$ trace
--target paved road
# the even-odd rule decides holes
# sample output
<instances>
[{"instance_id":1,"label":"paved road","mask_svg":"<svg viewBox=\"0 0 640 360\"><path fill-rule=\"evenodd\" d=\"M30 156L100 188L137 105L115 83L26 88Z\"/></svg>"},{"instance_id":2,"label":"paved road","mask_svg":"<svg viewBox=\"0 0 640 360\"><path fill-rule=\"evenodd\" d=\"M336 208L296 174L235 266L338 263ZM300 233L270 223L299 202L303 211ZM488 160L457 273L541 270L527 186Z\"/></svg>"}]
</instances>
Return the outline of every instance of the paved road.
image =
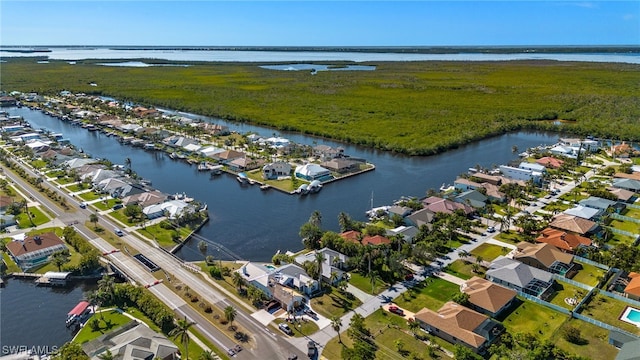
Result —
<instances>
[{"instance_id":1,"label":"paved road","mask_svg":"<svg viewBox=\"0 0 640 360\"><path fill-rule=\"evenodd\" d=\"M306 354L306 343L298 349L290 342L275 334L254 319L245 311L229 301L219 292L211 288L204 279L184 268L181 260L132 235L120 237L128 247L143 254L176 279L188 286L203 299L222 308L232 304L238 312L236 322L252 334L252 340L236 357L240 359L252 359L256 358L281 359L296 353L300 359ZM71 224L97 248L104 253L114 248L104 239L92 236L92 232L84 226L93 210L77 208L79 202L63 191L45 181L42 185L52 189L65 198L72 210L67 213L47 197L32 189L31 185L9 171L5 171L6 176L21 187L26 195L51 211L61 223ZM187 316L188 319L197 323L196 328L223 351L235 345L236 341L216 328L206 319L186 303L164 284L159 284L150 288L151 292L168 305L180 317ZM142 265L127 255L120 253L115 253L108 256L118 267L125 271L139 284L151 284L156 280ZM108 228L118 227L107 218L98 214L102 226ZM21 164L30 176L40 176L27 167Z\"/></svg>"}]
</instances>

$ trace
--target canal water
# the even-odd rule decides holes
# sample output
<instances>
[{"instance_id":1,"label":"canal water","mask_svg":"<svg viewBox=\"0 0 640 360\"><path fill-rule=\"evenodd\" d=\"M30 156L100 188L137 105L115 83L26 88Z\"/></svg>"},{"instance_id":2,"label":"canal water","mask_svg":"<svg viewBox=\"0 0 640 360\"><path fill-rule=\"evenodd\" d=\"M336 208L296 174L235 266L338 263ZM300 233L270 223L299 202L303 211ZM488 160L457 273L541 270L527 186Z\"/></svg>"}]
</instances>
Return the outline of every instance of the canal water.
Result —
<instances>
[{"instance_id":1,"label":"canal water","mask_svg":"<svg viewBox=\"0 0 640 360\"><path fill-rule=\"evenodd\" d=\"M37 287L32 280L5 279L5 288L0 289L0 356L7 355L20 348L34 350L40 354L49 353L73 338L73 333L65 325L67 314L84 296L86 292L96 289L95 284L80 283L73 287L59 288Z\"/></svg>"},{"instance_id":2,"label":"canal water","mask_svg":"<svg viewBox=\"0 0 640 360\"><path fill-rule=\"evenodd\" d=\"M119 143L116 139L97 132L91 132L40 112L26 108L9 108L10 115L21 115L35 127L63 133L64 137L93 157L106 158L115 163L123 164L126 158L130 158L133 169L141 176L152 181L154 187L166 193L185 193L209 206L210 221L199 231L199 235L224 246L245 259L257 261L268 261L279 250L300 250L302 246L298 231L315 209L322 213L322 228L338 231L337 215L344 211L357 220L365 220L364 212L374 206L386 205L403 196L424 197L428 189L438 189L444 184L452 184L456 176L477 165L488 167L507 163L517 158L511 149L515 145L522 151L530 147L557 142L558 134L524 132L512 133L476 142L438 155L426 157L412 157L369 149L251 125L229 123L222 120L200 117L206 120L224 124L241 133L254 132L264 136L282 136L303 144L324 144L344 147L346 154L363 158L376 165L376 170L347 179L328 184L319 193L301 197L284 194L274 190L262 191L256 186L241 187L233 176L224 174L214 178L181 161L174 161L162 152L150 152ZM192 241L178 252L178 256L187 260L199 260L204 257L197 249L197 241ZM214 246L209 246L207 255L228 258Z\"/></svg>"}]
</instances>

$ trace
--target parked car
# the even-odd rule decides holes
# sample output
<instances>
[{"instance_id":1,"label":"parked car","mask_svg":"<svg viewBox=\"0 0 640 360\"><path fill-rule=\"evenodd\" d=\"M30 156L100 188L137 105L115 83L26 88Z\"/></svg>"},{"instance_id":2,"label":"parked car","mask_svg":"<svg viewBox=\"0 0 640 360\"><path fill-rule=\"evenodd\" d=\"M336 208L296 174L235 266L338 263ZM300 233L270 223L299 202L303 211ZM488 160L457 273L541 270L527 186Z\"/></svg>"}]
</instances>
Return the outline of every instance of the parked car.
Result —
<instances>
[{"instance_id":1,"label":"parked car","mask_svg":"<svg viewBox=\"0 0 640 360\"><path fill-rule=\"evenodd\" d=\"M308 354L309 358L314 358L317 353L317 349L316 345L314 341L309 341L308 344Z\"/></svg>"},{"instance_id":2,"label":"parked car","mask_svg":"<svg viewBox=\"0 0 640 360\"><path fill-rule=\"evenodd\" d=\"M492 233L496 231L495 228L496 227L490 226L487 228L487 232Z\"/></svg>"},{"instance_id":3,"label":"parked car","mask_svg":"<svg viewBox=\"0 0 640 360\"><path fill-rule=\"evenodd\" d=\"M115 204L112 209L115 210L116 210L120 209L124 207L124 205L120 203L121 204Z\"/></svg>"},{"instance_id":4,"label":"parked car","mask_svg":"<svg viewBox=\"0 0 640 360\"><path fill-rule=\"evenodd\" d=\"M392 306L389 306L389 311L396 314L403 316L404 316L404 314L403 310L398 307L394 305L390 305Z\"/></svg>"},{"instance_id":5,"label":"parked car","mask_svg":"<svg viewBox=\"0 0 640 360\"><path fill-rule=\"evenodd\" d=\"M285 334L289 335L293 335L293 332L289 326L285 323L282 323L278 325L279 329L285 333Z\"/></svg>"},{"instance_id":6,"label":"parked car","mask_svg":"<svg viewBox=\"0 0 640 360\"><path fill-rule=\"evenodd\" d=\"M87 208L87 204L83 202L81 203L80 203L79 207L83 209L86 209Z\"/></svg>"}]
</instances>

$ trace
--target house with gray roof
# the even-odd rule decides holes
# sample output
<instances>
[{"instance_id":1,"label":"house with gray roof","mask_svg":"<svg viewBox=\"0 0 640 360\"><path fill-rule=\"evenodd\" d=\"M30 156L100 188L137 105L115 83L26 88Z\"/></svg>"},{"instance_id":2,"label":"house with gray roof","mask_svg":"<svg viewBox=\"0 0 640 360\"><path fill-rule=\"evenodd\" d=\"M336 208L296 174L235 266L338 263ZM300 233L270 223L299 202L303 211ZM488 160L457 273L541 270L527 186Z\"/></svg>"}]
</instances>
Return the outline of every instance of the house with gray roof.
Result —
<instances>
[{"instance_id":1,"label":"house with gray roof","mask_svg":"<svg viewBox=\"0 0 640 360\"><path fill-rule=\"evenodd\" d=\"M436 213L427 208L424 208L413 213L405 218L407 223L408 224L419 228L420 226L425 225L430 227Z\"/></svg>"},{"instance_id":2,"label":"house with gray roof","mask_svg":"<svg viewBox=\"0 0 640 360\"><path fill-rule=\"evenodd\" d=\"M579 204L583 206L601 210L605 213L609 208L613 208L618 213L626 207L624 204L614 201L598 197L591 196L589 198L579 201Z\"/></svg>"},{"instance_id":3,"label":"house with gray roof","mask_svg":"<svg viewBox=\"0 0 640 360\"><path fill-rule=\"evenodd\" d=\"M418 229L414 226L400 226L393 229L387 229L385 235L388 237L390 237L398 235L402 236L405 242L410 243L412 242L414 238L418 233Z\"/></svg>"},{"instance_id":4,"label":"house with gray roof","mask_svg":"<svg viewBox=\"0 0 640 360\"><path fill-rule=\"evenodd\" d=\"M147 326L134 320L108 333L104 334L93 340L82 344L82 350L89 356L91 360L99 360L101 355L108 350L113 354L113 359L124 360L170 360L179 359L178 352L178 347L171 341L163 335L152 330Z\"/></svg>"},{"instance_id":5,"label":"house with gray roof","mask_svg":"<svg viewBox=\"0 0 640 360\"><path fill-rule=\"evenodd\" d=\"M455 202L461 203L469 205L474 208L484 208L488 199L488 197L476 190L467 190L454 197Z\"/></svg>"},{"instance_id":6,"label":"house with gray roof","mask_svg":"<svg viewBox=\"0 0 640 360\"><path fill-rule=\"evenodd\" d=\"M590 220L595 219L601 216L604 212L603 210L584 206L578 205L574 207L566 210L562 213L572 216L581 217L579 218Z\"/></svg>"},{"instance_id":7,"label":"house with gray roof","mask_svg":"<svg viewBox=\"0 0 640 360\"><path fill-rule=\"evenodd\" d=\"M512 289L544 299L548 298L553 292L553 286L554 282L552 274L546 271L538 269L520 262L503 256L499 256L491 264L485 275L485 278L497 284L505 286Z\"/></svg>"},{"instance_id":8,"label":"house with gray roof","mask_svg":"<svg viewBox=\"0 0 640 360\"><path fill-rule=\"evenodd\" d=\"M640 181L633 179L623 178L613 179L613 187L627 190L632 191L636 193L640 192Z\"/></svg>"},{"instance_id":9,"label":"house with gray roof","mask_svg":"<svg viewBox=\"0 0 640 360\"><path fill-rule=\"evenodd\" d=\"M336 277L333 282L335 283L339 281L344 277L346 273L348 256L345 255L339 252L325 247L323 249L311 251L305 254L295 257L295 263L302 265L306 262L317 262L316 258L316 254L319 253L323 255L324 260L322 264L322 275L324 280L331 283L332 274L335 273Z\"/></svg>"}]
</instances>

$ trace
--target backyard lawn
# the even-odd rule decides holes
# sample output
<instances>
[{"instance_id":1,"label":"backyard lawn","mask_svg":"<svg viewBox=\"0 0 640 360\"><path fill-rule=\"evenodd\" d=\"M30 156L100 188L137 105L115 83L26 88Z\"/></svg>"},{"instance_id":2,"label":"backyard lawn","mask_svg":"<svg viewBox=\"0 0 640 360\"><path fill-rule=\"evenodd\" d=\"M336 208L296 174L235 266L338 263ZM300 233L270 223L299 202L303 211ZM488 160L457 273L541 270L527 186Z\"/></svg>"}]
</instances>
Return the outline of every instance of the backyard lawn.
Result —
<instances>
[{"instance_id":1,"label":"backyard lawn","mask_svg":"<svg viewBox=\"0 0 640 360\"><path fill-rule=\"evenodd\" d=\"M640 328L619 319L625 309L628 305L623 301L607 297L601 294L597 294L590 299L589 303L583 306L580 311L581 314L614 326L618 327L631 333L640 334Z\"/></svg>"},{"instance_id":2,"label":"backyard lawn","mask_svg":"<svg viewBox=\"0 0 640 360\"><path fill-rule=\"evenodd\" d=\"M95 192L91 191L90 192L86 192L78 195L80 198L86 201L92 201L100 198L105 195L101 194L96 194Z\"/></svg>"},{"instance_id":3,"label":"backyard lawn","mask_svg":"<svg viewBox=\"0 0 640 360\"><path fill-rule=\"evenodd\" d=\"M570 353L578 355L584 358L596 360L605 360L614 359L619 351L614 346L608 343L609 331L600 327L578 319L570 319L560 327L554 339L555 344L560 348ZM581 336L585 343L581 345L574 344L569 342L562 336L564 329L570 326L577 328L581 331Z\"/></svg>"},{"instance_id":4,"label":"backyard lawn","mask_svg":"<svg viewBox=\"0 0 640 360\"><path fill-rule=\"evenodd\" d=\"M479 266L478 273L473 272L474 262L466 262L462 260L457 260L452 263L442 270L447 273L465 280L467 280L474 276L481 276L485 273L485 269Z\"/></svg>"},{"instance_id":5,"label":"backyard lawn","mask_svg":"<svg viewBox=\"0 0 640 360\"><path fill-rule=\"evenodd\" d=\"M583 268L572 278L572 280L591 286L596 286L600 278L606 274L606 271L595 266L577 261Z\"/></svg>"},{"instance_id":6,"label":"backyard lawn","mask_svg":"<svg viewBox=\"0 0 640 360\"><path fill-rule=\"evenodd\" d=\"M178 244L172 238L177 235L180 239L184 239L192 230L183 227L178 230L170 229L165 229L161 227L159 223L157 223L138 230L136 231L140 234L151 239L155 239L160 246L165 247L172 247Z\"/></svg>"},{"instance_id":7,"label":"backyard lawn","mask_svg":"<svg viewBox=\"0 0 640 360\"><path fill-rule=\"evenodd\" d=\"M403 318L382 310L377 310L365 319L365 327L369 329L378 347L376 354L376 359L404 358L411 359L414 353L417 357L412 358L423 359L429 359L426 343L415 338L408 328L407 321ZM341 339L344 345L339 343L337 335L333 330L327 330L332 334L336 335L323 349L323 356L329 359L338 359L342 358L341 353L343 346L352 347L353 343L351 339L346 332L341 334ZM434 337L430 337L438 344L451 350L454 349L452 345ZM447 355L440 350L435 350L433 359L448 359ZM399 354L397 344L402 343L403 355ZM342 323L342 329L345 329L350 325L347 323ZM428 336L425 332L418 330L418 334Z\"/></svg>"},{"instance_id":8,"label":"backyard lawn","mask_svg":"<svg viewBox=\"0 0 640 360\"><path fill-rule=\"evenodd\" d=\"M539 305L527 300L522 300L522 303L509 314L502 323L511 334L520 333L530 333L535 335L542 340L550 339L559 327L568 319L568 315L563 314L547 307Z\"/></svg>"},{"instance_id":9,"label":"backyard lawn","mask_svg":"<svg viewBox=\"0 0 640 360\"><path fill-rule=\"evenodd\" d=\"M349 294L342 293L334 288L326 288L325 292L322 296L313 298L311 300L311 306L314 311L328 318L335 316L339 316L340 317L361 305L363 303L357 298Z\"/></svg>"},{"instance_id":10,"label":"backyard lawn","mask_svg":"<svg viewBox=\"0 0 640 360\"><path fill-rule=\"evenodd\" d=\"M640 219L640 209L636 209L628 207L622 212L622 215L633 218Z\"/></svg>"},{"instance_id":11,"label":"backyard lawn","mask_svg":"<svg viewBox=\"0 0 640 360\"><path fill-rule=\"evenodd\" d=\"M404 293L393 301L399 306L413 312L417 312L425 307L435 311L439 309L447 302L451 300L454 295L460 292L460 286L439 278L429 278L415 287Z\"/></svg>"},{"instance_id":12,"label":"backyard lawn","mask_svg":"<svg viewBox=\"0 0 640 360\"><path fill-rule=\"evenodd\" d=\"M97 202L92 203L91 206L95 207L102 211L104 211L113 208L113 206L117 204L117 203L121 203L121 199L107 199L109 200L104 200Z\"/></svg>"},{"instance_id":13,"label":"backyard lawn","mask_svg":"<svg viewBox=\"0 0 640 360\"><path fill-rule=\"evenodd\" d=\"M32 215L30 217L24 212L15 217L19 228L23 229L28 228L34 226L38 226L46 223L51 219L37 207L29 207L29 211Z\"/></svg>"},{"instance_id":14,"label":"backyard lawn","mask_svg":"<svg viewBox=\"0 0 640 360\"><path fill-rule=\"evenodd\" d=\"M350 275L349 283L359 289L369 294L373 294L377 295L387 288L387 284L383 281L379 279L376 280L375 285L372 292L372 284L370 279L356 272L352 272Z\"/></svg>"},{"instance_id":15,"label":"backyard lawn","mask_svg":"<svg viewBox=\"0 0 640 360\"><path fill-rule=\"evenodd\" d=\"M620 230L629 232L634 233L636 234L640 232L640 224L632 222L633 221L624 221L616 219L613 219L609 225L611 227Z\"/></svg>"},{"instance_id":16,"label":"backyard lawn","mask_svg":"<svg viewBox=\"0 0 640 360\"><path fill-rule=\"evenodd\" d=\"M474 256L480 256L486 261L490 262L499 256L507 254L511 250L507 248L492 244L484 243L473 249L470 253Z\"/></svg>"},{"instance_id":17,"label":"backyard lawn","mask_svg":"<svg viewBox=\"0 0 640 360\"><path fill-rule=\"evenodd\" d=\"M82 344L95 338L131 321L131 319L115 310L105 310L105 311L94 314L88 322L92 321L94 319L98 319L100 324L100 329L97 331L92 331L91 326L87 325L82 328L73 341L79 344Z\"/></svg>"},{"instance_id":18,"label":"backyard lawn","mask_svg":"<svg viewBox=\"0 0 640 360\"><path fill-rule=\"evenodd\" d=\"M552 296L552 298L547 300L551 303L565 308L571 310L583 299L587 292L587 290L581 289L575 286L565 282L557 281L557 285L554 285L555 292ZM569 304L564 300L568 298L573 298L578 299L574 306Z\"/></svg>"},{"instance_id":19,"label":"backyard lawn","mask_svg":"<svg viewBox=\"0 0 640 360\"><path fill-rule=\"evenodd\" d=\"M517 244L525 240L521 235L514 231L512 231L508 233L502 232L500 233L494 237L496 239L504 242L513 244Z\"/></svg>"}]
</instances>

